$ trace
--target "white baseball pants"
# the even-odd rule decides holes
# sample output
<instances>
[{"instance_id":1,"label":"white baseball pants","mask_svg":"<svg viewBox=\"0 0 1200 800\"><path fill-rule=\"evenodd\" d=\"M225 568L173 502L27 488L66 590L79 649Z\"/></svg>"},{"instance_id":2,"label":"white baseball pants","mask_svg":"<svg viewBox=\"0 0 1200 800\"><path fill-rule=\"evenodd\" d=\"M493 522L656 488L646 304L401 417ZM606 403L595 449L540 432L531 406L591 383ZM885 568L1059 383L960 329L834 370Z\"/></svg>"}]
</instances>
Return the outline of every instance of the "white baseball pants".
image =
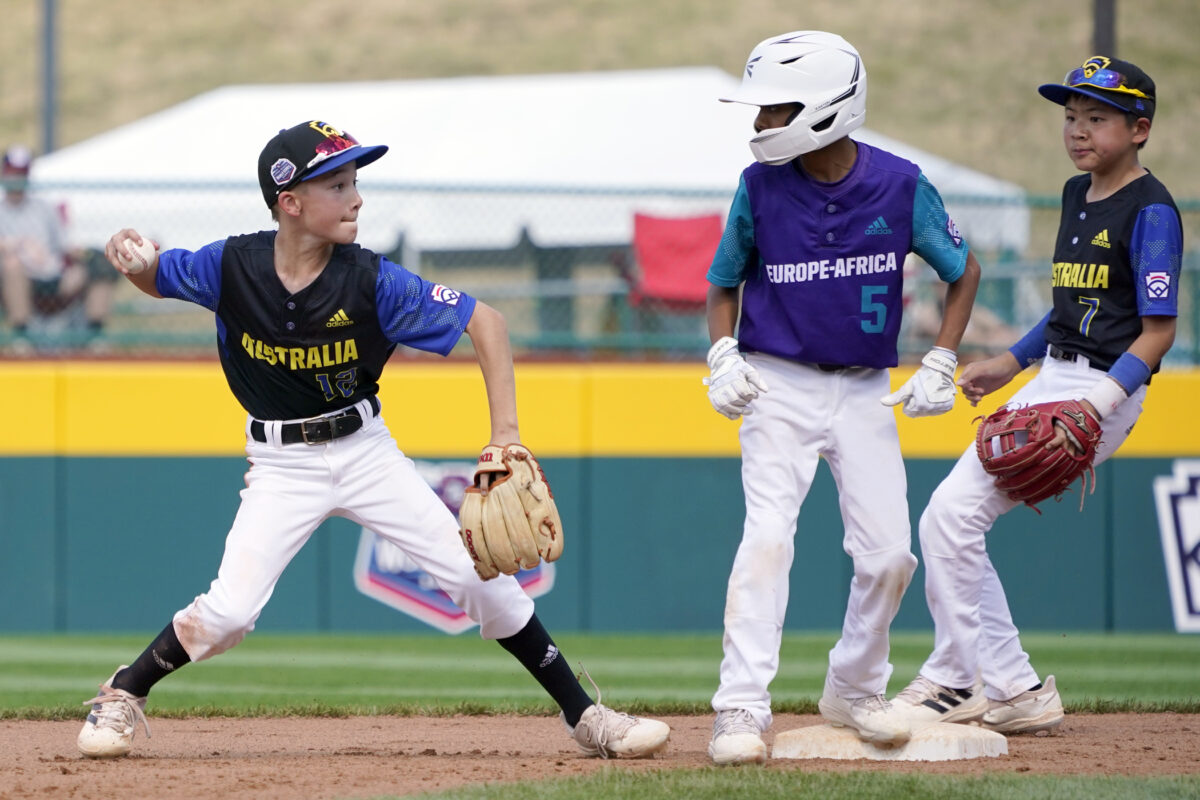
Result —
<instances>
[{"instance_id":1,"label":"white baseball pants","mask_svg":"<svg viewBox=\"0 0 1200 800\"><path fill-rule=\"evenodd\" d=\"M745 417L740 430L746 514L744 529L728 584L720 684L712 702L714 710L747 709L763 731L772 724L768 685L777 673L799 510L814 480L819 457L826 458L837 486L844 530L843 549L853 560L854 572L841 637L831 652L828 681L843 698L884 693L892 670L889 658L889 629L917 563L911 551L905 473L893 411L879 402L890 390L887 370L856 369L834 373L758 353L746 356L770 388L751 403L753 413Z\"/></svg>"},{"instance_id":2,"label":"white baseball pants","mask_svg":"<svg viewBox=\"0 0 1200 800\"><path fill-rule=\"evenodd\" d=\"M277 423L267 423L267 444L252 440L247 420L247 448L250 464L239 510L228 536L218 573L209 590L173 616L176 634L192 661L201 661L236 646L252 629L284 569L324 519L339 515L366 527L403 550L479 625L483 638L504 638L519 632L533 615L534 605L513 577L503 575L486 582L480 580L460 539L455 517L416 471L413 462L400 451L381 417L374 417L367 400L358 407L365 421L359 432L321 445L279 445Z\"/></svg>"},{"instance_id":3,"label":"white baseball pants","mask_svg":"<svg viewBox=\"0 0 1200 800\"><path fill-rule=\"evenodd\" d=\"M1001 582L987 554L984 539L998 517L1019 505L995 489L994 479L983 470L972 442L933 494L919 522L919 535L926 576L926 598L935 626L935 647L919 673L936 684L954 688L972 687L979 673L987 686L985 692L991 699L1006 700L1028 690L1040 681L1021 646ZM1025 405L1047 401L1082 397L1106 372L1092 368L1084 358L1074 363L1046 357L1038 374L1008 402ZM1095 463L1099 464L1111 456L1125 440L1141 412L1146 386L1140 388L1101 424L1103 432Z\"/></svg>"}]
</instances>

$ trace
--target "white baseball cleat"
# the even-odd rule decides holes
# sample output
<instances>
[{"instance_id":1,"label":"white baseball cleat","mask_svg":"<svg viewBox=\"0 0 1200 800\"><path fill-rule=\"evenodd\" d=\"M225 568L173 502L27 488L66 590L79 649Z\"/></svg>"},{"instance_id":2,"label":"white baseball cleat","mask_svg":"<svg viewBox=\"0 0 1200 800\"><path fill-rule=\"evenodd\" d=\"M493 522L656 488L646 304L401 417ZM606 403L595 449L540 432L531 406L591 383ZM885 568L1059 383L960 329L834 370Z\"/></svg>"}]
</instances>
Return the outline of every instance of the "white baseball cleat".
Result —
<instances>
[{"instance_id":1,"label":"white baseball cleat","mask_svg":"<svg viewBox=\"0 0 1200 800\"><path fill-rule=\"evenodd\" d=\"M669 726L658 720L642 718L616 711L597 702L585 711L576 726L572 727L566 724L565 715L560 715L568 730L582 751L589 756L606 758L620 756L635 758L649 756L665 748L670 732Z\"/></svg>"},{"instance_id":2,"label":"white baseball cleat","mask_svg":"<svg viewBox=\"0 0 1200 800\"><path fill-rule=\"evenodd\" d=\"M894 708L905 714L913 725L923 725L933 723L967 723L981 718L988 709L988 701L983 692L983 685L978 683L969 689L954 689L942 686L919 675L907 687L897 694L892 703Z\"/></svg>"},{"instance_id":3,"label":"white baseball cleat","mask_svg":"<svg viewBox=\"0 0 1200 800\"><path fill-rule=\"evenodd\" d=\"M747 763L764 763L767 759L767 749L760 735L761 731L749 711L742 709L718 711L713 727L713 735L708 747L708 752L714 763L720 765Z\"/></svg>"},{"instance_id":4,"label":"white baseball cleat","mask_svg":"<svg viewBox=\"0 0 1200 800\"><path fill-rule=\"evenodd\" d=\"M1064 712L1060 696L1056 688L1054 675L1049 675L1040 689L1028 691L1004 701L989 700L989 708L981 720L982 727L1004 734L1034 733L1054 729L1064 720Z\"/></svg>"},{"instance_id":5,"label":"white baseball cleat","mask_svg":"<svg viewBox=\"0 0 1200 800\"><path fill-rule=\"evenodd\" d=\"M856 731L860 739L876 744L891 745L905 743L911 736L911 726L906 715L896 708L881 694L855 698L845 698L837 695L828 682L818 705L821 715L836 727L847 727Z\"/></svg>"},{"instance_id":6,"label":"white baseball cleat","mask_svg":"<svg viewBox=\"0 0 1200 800\"><path fill-rule=\"evenodd\" d=\"M111 684L118 672L126 667L121 665L100 688L96 697L83 703L93 706L77 739L77 746L82 755L93 758L109 758L125 756L130 752L137 724L141 722L149 739L151 733L144 711L146 697L137 697L126 691L112 688Z\"/></svg>"}]
</instances>

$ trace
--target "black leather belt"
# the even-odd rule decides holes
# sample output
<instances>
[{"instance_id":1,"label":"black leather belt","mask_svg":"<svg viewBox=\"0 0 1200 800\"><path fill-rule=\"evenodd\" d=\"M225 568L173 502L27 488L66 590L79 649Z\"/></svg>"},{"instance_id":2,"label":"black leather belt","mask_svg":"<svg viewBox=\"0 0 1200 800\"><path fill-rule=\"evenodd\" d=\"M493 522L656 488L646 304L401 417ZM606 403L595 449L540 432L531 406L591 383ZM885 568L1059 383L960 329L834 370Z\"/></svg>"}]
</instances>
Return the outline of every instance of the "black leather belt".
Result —
<instances>
[{"instance_id":1,"label":"black leather belt","mask_svg":"<svg viewBox=\"0 0 1200 800\"><path fill-rule=\"evenodd\" d=\"M364 420L356 407L350 407L337 414L310 419L282 425L280 429L280 440L283 445L303 443L310 444L322 444L349 435L361 429ZM263 443L267 441L264 422L252 420L250 430L252 438ZM380 408L379 401L373 395L370 400L373 415L377 415Z\"/></svg>"},{"instance_id":2,"label":"black leather belt","mask_svg":"<svg viewBox=\"0 0 1200 800\"><path fill-rule=\"evenodd\" d=\"M1055 345L1051 344L1048 349L1050 357L1060 360L1072 362L1076 362L1081 359L1086 359L1089 363L1089 367L1107 372L1111 368L1111 364L1106 365L1081 354L1065 351Z\"/></svg>"},{"instance_id":3,"label":"black leather belt","mask_svg":"<svg viewBox=\"0 0 1200 800\"><path fill-rule=\"evenodd\" d=\"M821 363L815 363L814 366L824 372L837 372L850 368L845 365Z\"/></svg>"}]
</instances>

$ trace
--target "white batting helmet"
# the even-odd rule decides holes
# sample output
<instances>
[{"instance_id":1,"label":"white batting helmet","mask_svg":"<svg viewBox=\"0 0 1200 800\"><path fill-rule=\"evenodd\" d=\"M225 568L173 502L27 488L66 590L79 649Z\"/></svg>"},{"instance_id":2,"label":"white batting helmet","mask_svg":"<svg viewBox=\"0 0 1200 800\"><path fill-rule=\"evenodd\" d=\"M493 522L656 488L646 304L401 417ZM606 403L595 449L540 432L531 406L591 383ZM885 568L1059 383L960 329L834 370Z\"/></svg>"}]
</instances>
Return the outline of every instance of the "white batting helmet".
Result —
<instances>
[{"instance_id":1,"label":"white batting helmet","mask_svg":"<svg viewBox=\"0 0 1200 800\"><path fill-rule=\"evenodd\" d=\"M741 85L729 97L719 98L725 102L736 102L759 106L800 103L802 108L786 127L765 130L751 138L750 147L757 162L776 165L785 163L798 156L821 148L845 136L862 125L865 119L867 80L865 68L857 50L841 36L821 31L797 31L766 39L753 49L747 61Z\"/></svg>"}]
</instances>

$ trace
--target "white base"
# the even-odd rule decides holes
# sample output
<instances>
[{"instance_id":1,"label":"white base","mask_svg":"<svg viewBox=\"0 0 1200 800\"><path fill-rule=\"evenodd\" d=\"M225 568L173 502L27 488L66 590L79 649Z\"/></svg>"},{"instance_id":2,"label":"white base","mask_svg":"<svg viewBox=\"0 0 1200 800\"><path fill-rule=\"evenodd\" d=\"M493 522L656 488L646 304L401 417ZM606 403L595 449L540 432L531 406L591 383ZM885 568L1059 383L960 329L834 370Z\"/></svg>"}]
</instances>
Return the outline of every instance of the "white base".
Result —
<instances>
[{"instance_id":1,"label":"white base","mask_svg":"<svg viewBox=\"0 0 1200 800\"><path fill-rule=\"evenodd\" d=\"M1001 734L975 726L949 723L934 723L915 730L911 739L906 743L890 747L862 741L853 730L828 724L806 727L780 733L775 737L772 753L772 758L805 759L821 758L855 760L942 761L1001 756L1008 753L1006 738Z\"/></svg>"}]
</instances>

